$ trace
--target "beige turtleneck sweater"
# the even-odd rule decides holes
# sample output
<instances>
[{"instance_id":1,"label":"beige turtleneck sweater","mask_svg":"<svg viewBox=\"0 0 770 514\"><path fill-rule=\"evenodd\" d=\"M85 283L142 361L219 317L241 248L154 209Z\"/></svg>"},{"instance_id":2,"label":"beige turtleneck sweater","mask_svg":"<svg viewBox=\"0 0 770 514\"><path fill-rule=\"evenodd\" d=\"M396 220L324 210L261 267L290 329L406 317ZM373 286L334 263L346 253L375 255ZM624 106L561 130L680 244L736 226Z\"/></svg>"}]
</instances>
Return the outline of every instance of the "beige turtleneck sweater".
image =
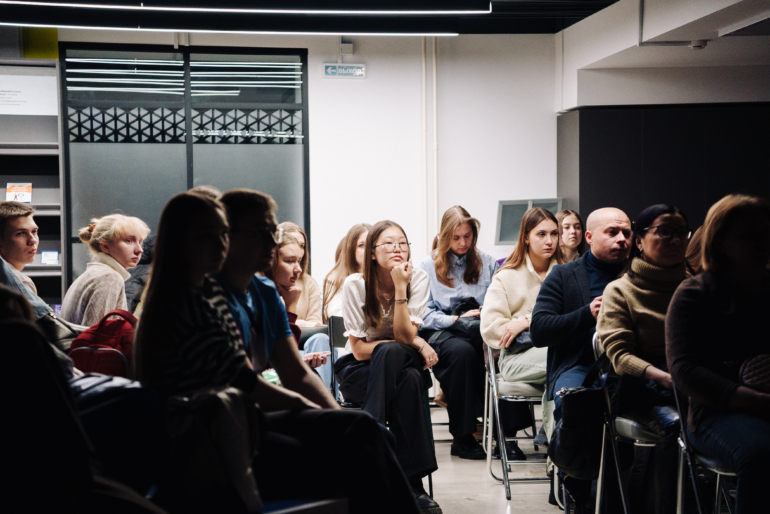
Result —
<instances>
[{"instance_id":1,"label":"beige turtleneck sweater","mask_svg":"<svg viewBox=\"0 0 770 514\"><path fill-rule=\"evenodd\" d=\"M630 273L610 283L605 289L601 307L597 320L597 333L618 374L628 374L640 377L650 364L648 360L665 358L665 325L666 313L673 294L686 275L684 262L673 268L661 268L648 263L636 257L631 264Z\"/></svg>"},{"instance_id":2,"label":"beige turtleneck sweater","mask_svg":"<svg viewBox=\"0 0 770 514\"><path fill-rule=\"evenodd\" d=\"M93 262L89 263L85 272L74 281L67 291L62 304L61 317L69 322L81 325L91 326L97 324L105 314L115 309L127 310L127 304L125 290L125 282L130 276L123 266L107 254L100 252L93 256Z\"/></svg>"}]
</instances>

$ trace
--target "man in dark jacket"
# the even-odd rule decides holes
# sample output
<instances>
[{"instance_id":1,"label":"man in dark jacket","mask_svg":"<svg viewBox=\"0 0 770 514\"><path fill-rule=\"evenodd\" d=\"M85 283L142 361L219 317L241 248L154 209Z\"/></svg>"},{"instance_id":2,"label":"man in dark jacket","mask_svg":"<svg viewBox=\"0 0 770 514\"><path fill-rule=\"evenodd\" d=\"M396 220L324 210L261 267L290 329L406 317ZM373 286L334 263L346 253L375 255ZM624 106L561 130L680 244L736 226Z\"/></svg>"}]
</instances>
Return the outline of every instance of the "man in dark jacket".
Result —
<instances>
[{"instance_id":1,"label":"man in dark jacket","mask_svg":"<svg viewBox=\"0 0 770 514\"><path fill-rule=\"evenodd\" d=\"M602 208L591 213L587 220L585 238L591 249L578 260L555 267L542 284L532 315L530 329L533 344L538 347L548 347L547 364L547 399L554 401L554 419L557 424L561 417L561 398L554 393L564 388L577 387L581 385L594 361L592 341L604 289L608 283L619 277L629 253L631 241L631 222L623 211L613 208ZM565 485L581 510L590 497L590 482L576 481L565 481Z\"/></svg>"}]
</instances>

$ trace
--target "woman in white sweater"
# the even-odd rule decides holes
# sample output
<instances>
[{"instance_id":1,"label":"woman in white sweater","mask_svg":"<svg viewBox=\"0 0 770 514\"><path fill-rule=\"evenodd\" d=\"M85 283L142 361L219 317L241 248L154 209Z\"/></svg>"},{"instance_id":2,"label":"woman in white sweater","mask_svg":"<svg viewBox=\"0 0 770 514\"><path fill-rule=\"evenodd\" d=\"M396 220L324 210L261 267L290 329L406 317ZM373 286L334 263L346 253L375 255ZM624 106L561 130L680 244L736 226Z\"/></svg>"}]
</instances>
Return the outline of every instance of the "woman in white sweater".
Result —
<instances>
[{"instance_id":1,"label":"woman in white sweater","mask_svg":"<svg viewBox=\"0 0 770 514\"><path fill-rule=\"evenodd\" d=\"M125 290L125 282L130 276L127 270L136 266L142 254L142 242L150 231L149 227L140 219L119 214L113 214L97 219L92 219L92 224L79 230L79 239L88 245L92 256L92 262L88 264L85 272L73 282L68 289L63 301L61 315L65 320L81 325L91 326L97 323L109 312L116 309L127 309Z\"/></svg>"},{"instance_id":2,"label":"woman in white sweater","mask_svg":"<svg viewBox=\"0 0 770 514\"><path fill-rule=\"evenodd\" d=\"M505 381L544 384L546 380L547 348L517 347L516 337L529 329L531 316L542 282L555 265L563 263L559 243L559 230L554 214L542 208L532 208L525 213L521 223L517 246L495 275L488 290L481 316L481 334L486 344L501 351L499 363L501 373Z\"/></svg>"}]
</instances>

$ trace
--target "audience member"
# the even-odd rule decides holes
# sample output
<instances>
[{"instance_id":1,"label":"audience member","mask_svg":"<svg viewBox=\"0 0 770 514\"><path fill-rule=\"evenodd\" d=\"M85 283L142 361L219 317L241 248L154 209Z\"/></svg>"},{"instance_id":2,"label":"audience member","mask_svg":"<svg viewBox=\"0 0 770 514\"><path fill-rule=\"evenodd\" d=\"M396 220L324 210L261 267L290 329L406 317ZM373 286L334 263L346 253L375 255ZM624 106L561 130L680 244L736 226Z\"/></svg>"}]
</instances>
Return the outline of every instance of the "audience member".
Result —
<instances>
[{"instance_id":1,"label":"audience member","mask_svg":"<svg viewBox=\"0 0 770 514\"><path fill-rule=\"evenodd\" d=\"M409 242L402 228L392 221L380 221L370 230L366 240L364 271L348 276L343 285L343 314L347 336L353 353L341 358L334 366L341 392L347 401L358 403L380 423L388 423L397 440L397 456L423 512L439 513L441 508L425 493L421 479L438 468L422 393L431 385L427 368L437 363L436 352L417 333L418 327L422 325L429 293L429 277L422 269L414 269L410 260Z\"/></svg>"},{"instance_id":2,"label":"audience member","mask_svg":"<svg viewBox=\"0 0 770 514\"><path fill-rule=\"evenodd\" d=\"M604 290L607 284L616 279L622 270L630 250L631 224L624 211L613 208L604 208L595 211L588 217L585 236L590 250L577 260L554 268L543 282L531 317L530 330L534 345L538 347L548 347L546 388L547 400L554 402L554 424L561 419L561 397L553 393L561 389L581 386L594 360L592 346L592 340ZM565 487L579 509L584 509L590 498L590 482L576 480L569 477L564 480Z\"/></svg>"},{"instance_id":3,"label":"audience member","mask_svg":"<svg viewBox=\"0 0 770 514\"><path fill-rule=\"evenodd\" d=\"M21 272L25 266L32 263L37 252L39 242L38 227L33 218L35 210L31 205L10 201L0 202L0 257L10 265L9 269L27 289L37 296L36 286L32 279Z\"/></svg>"},{"instance_id":4,"label":"audience member","mask_svg":"<svg viewBox=\"0 0 770 514\"><path fill-rule=\"evenodd\" d=\"M767 200L743 195L729 195L710 207L703 227L702 246L703 273L683 281L670 302L666 324L666 356L674 384L689 400L687 431L689 441L698 452L718 460L737 474L735 494L737 514L760 512L766 508L765 487L770 476L767 464L770 458L770 387L752 384L749 377L759 375L768 376L767 359L752 363L752 358L770 353L765 316L770 310L770 273L767 268L770 257L770 204Z\"/></svg>"},{"instance_id":5,"label":"audience member","mask_svg":"<svg viewBox=\"0 0 770 514\"><path fill-rule=\"evenodd\" d=\"M484 367L484 350L477 324L473 329L474 337L468 331L452 333L451 328L461 317L478 319L492 276L499 266L493 257L477 249L480 223L461 206L453 206L443 214L436 248L415 267L428 273L430 287L423 327L419 332L421 337L429 341L439 360L433 365L433 372L440 383L449 418L449 430L453 438L450 454L464 459L479 460L486 459L486 454L474 435L477 430L477 418L483 413ZM453 314L453 310L462 302L470 299L475 302L458 315Z\"/></svg>"},{"instance_id":6,"label":"audience member","mask_svg":"<svg viewBox=\"0 0 770 514\"><path fill-rule=\"evenodd\" d=\"M581 217L575 210L565 209L558 212L555 216L559 227L560 239L560 246L563 254L564 262L570 262L575 260L585 253L586 247L586 243L583 232L584 226Z\"/></svg>"},{"instance_id":7,"label":"audience member","mask_svg":"<svg viewBox=\"0 0 770 514\"><path fill-rule=\"evenodd\" d=\"M61 315L64 319L73 323L90 326L96 324L109 312L115 309L127 309L125 290L125 282L130 276L127 269L135 267L138 263L142 254L142 242L151 230L141 219L120 214L113 214L97 219L92 219L92 223L79 231L80 240L88 245L92 258L85 272L72 283L63 300Z\"/></svg>"},{"instance_id":8,"label":"audience member","mask_svg":"<svg viewBox=\"0 0 770 514\"><path fill-rule=\"evenodd\" d=\"M597 323L597 333L617 373L624 376L616 393L617 413L648 425L653 421L662 435L672 434L679 425L673 398L669 391L672 385L665 359L665 323L668 307L675 290L685 278L685 257L690 231L685 215L674 206L661 204L646 209L637 216L628 272L621 278L610 283L605 289ZM633 513L672 513L676 511L676 476L678 448L671 437L669 446L657 449L641 447L635 447L636 456L629 480L630 505Z\"/></svg>"},{"instance_id":9,"label":"audience member","mask_svg":"<svg viewBox=\"0 0 770 514\"><path fill-rule=\"evenodd\" d=\"M689 243L685 256L687 277L689 277L697 275L701 273L702 269L701 254L702 256L702 240L703 228L701 225L693 234Z\"/></svg>"},{"instance_id":10,"label":"audience member","mask_svg":"<svg viewBox=\"0 0 770 514\"><path fill-rule=\"evenodd\" d=\"M341 242L338 248L339 254L332 269L324 279L323 288L323 299L322 310L325 323L330 316L343 316L342 297L339 293L346 278L355 273L361 273L363 269L366 239L372 226L365 223L353 225Z\"/></svg>"},{"instance_id":11,"label":"audience member","mask_svg":"<svg viewBox=\"0 0 770 514\"><path fill-rule=\"evenodd\" d=\"M414 512L416 508L413 496L377 424L369 416L359 412L330 412L339 407L324 384L301 360L289 327L286 312L275 287L270 280L256 274L269 268L275 250L282 236L275 223L276 205L272 198L256 191L240 189L225 193L222 197L231 226L230 248L222 270L217 276L247 347L257 384L251 395L266 414L266 437L255 466L259 486L265 497L322 497L332 495L345 496L350 499L351 512ZM268 384L260 375L269 365L276 370L283 386ZM296 487L296 463L301 461L312 479ZM308 461L307 454L313 454L313 459Z\"/></svg>"},{"instance_id":12,"label":"audience member","mask_svg":"<svg viewBox=\"0 0 770 514\"><path fill-rule=\"evenodd\" d=\"M290 237L286 239L287 243L292 237L299 248L291 247L284 249L286 245L280 247L276 256L272 269L272 274L277 272L277 266L283 264L287 269L291 263L296 263L299 267L292 267L292 271L289 276L296 274L296 280L290 283L284 283L274 279L271 275L271 269L266 272L276 283L278 290L287 305L287 310L297 315L296 324L300 327L316 327L322 325L321 294L317 283L310 274L310 258L307 246L307 237L304 231L297 224L290 222L284 222L277 227ZM294 303L289 306L290 300Z\"/></svg>"},{"instance_id":13,"label":"audience member","mask_svg":"<svg viewBox=\"0 0 770 514\"><path fill-rule=\"evenodd\" d=\"M517 343L517 337L530 330L531 315L543 281L556 265L562 263L559 241L559 229L556 219L552 213L543 208L532 208L525 213L520 226L518 242L514 250L494 276L487 294L487 300L481 313L481 332L486 344L501 351L499 366L502 377L507 381L542 385L546 383L546 365L548 349L535 347L525 342ZM543 423L546 432L550 434L550 412L544 395Z\"/></svg>"}]
</instances>

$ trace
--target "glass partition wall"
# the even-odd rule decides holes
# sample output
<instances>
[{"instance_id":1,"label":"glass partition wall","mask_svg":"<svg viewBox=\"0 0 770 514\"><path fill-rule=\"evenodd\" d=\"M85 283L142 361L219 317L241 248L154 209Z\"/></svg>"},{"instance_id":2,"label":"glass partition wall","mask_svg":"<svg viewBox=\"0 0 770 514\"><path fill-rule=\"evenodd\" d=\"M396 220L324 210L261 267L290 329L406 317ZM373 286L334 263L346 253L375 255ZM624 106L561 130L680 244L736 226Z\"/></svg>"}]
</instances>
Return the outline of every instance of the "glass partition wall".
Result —
<instances>
[{"instance_id":1,"label":"glass partition wall","mask_svg":"<svg viewBox=\"0 0 770 514\"><path fill-rule=\"evenodd\" d=\"M62 45L61 54L65 125L67 191L70 209L68 232L70 247L68 284L82 273L89 259L86 246L78 241L77 231L95 217L117 212L142 218L155 233L163 206L172 195L197 185L210 184L224 191L242 186L269 193L279 205L278 221L295 221L309 233L306 50L249 49L242 51L228 48L140 49L99 45Z\"/></svg>"}]
</instances>

